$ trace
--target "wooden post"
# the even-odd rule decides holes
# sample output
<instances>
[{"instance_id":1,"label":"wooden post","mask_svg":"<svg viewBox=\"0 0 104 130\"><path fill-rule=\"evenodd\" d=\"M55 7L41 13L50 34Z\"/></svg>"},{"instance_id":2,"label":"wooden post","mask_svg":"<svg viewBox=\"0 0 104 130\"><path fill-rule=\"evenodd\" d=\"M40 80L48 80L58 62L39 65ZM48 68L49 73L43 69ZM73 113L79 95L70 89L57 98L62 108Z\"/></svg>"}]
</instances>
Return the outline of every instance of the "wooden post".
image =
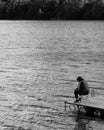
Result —
<instances>
[{"instance_id":1,"label":"wooden post","mask_svg":"<svg viewBox=\"0 0 104 130\"><path fill-rule=\"evenodd\" d=\"M78 112L79 114L80 112L80 106L77 106Z\"/></svg>"}]
</instances>

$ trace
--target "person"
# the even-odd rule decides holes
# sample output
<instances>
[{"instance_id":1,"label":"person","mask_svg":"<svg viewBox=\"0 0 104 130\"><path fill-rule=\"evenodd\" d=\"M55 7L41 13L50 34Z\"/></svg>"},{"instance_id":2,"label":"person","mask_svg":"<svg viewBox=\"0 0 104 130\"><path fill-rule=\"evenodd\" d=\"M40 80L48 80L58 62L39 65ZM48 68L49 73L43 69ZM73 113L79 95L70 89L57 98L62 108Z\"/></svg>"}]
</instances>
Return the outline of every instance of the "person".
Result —
<instances>
[{"instance_id":1,"label":"person","mask_svg":"<svg viewBox=\"0 0 104 130\"><path fill-rule=\"evenodd\" d=\"M74 93L76 100L75 102L81 101L81 98L78 96L84 95L88 95L89 93L89 88L88 83L84 80L86 79L83 79L80 75L79 77L78 75L77 80L79 83L78 82L78 86L74 91Z\"/></svg>"}]
</instances>

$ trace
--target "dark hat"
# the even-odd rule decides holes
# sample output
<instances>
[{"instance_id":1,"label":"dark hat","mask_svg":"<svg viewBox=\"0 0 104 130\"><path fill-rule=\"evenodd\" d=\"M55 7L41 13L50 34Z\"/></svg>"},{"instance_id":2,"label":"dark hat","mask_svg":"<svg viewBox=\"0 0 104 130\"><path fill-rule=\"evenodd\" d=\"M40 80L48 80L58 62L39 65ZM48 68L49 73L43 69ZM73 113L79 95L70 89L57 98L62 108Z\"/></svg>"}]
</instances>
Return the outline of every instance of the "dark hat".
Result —
<instances>
[{"instance_id":1,"label":"dark hat","mask_svg":"<svg viewBox=\"0 0 104 130\"><path fill-rule=\"evenodd\" d=\"M80 76L78 76L77 79L77 81L82 81L84 79Z\"/></svg>"}]
</instances>

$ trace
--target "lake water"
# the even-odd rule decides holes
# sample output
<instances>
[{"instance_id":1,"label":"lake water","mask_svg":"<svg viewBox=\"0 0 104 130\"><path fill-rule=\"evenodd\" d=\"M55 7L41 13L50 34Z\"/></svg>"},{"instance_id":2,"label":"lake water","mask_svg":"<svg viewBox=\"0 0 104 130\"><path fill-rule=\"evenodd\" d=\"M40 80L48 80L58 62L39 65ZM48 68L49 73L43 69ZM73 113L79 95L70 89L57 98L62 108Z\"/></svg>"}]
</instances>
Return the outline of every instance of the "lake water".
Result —
<instances>
[{"instance_id":1,"label":"lake water","mask_svg":"<svg viewBox=\"0 0 104 130\"><path fill-rule=\"evenodd\" d=\"M69 96L73 96L73 92L77 85L76 77L80 75L85 78L88 82L90 87L98 87L104 88L104 22L98 21L0 21L0 130L104 130L104 120L96 118L93 119L85 116L78 115L70 111L64 112L64 100L70 100ZM104 90L100 93L104 94Z\"/></svg>"}]
</instances>

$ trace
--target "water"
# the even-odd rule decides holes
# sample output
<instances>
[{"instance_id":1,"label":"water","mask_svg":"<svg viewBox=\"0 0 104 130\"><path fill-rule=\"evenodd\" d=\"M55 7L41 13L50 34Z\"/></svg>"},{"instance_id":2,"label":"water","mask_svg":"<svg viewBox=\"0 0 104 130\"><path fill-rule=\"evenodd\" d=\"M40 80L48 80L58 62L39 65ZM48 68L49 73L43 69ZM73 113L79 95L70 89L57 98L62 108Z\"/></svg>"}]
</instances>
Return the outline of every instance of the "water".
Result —
<instances>
[{"instance_id":1,"label":"water","mask_svg":"<svg viewBox=\"0 0 104 130\"><path fill-rule=\"evenodd\" d=\"M73 92L77 85L76 78L79 74L88 81L90 87L100 87L104 88L104 39L104 22L96 21L59 21L0 21L0 130L52 130L104 130L104 121L100 119L96 118L95 119L84 116L78 115L70 111L64 112L63 101L69 100L68 96L73 96Z\"/></svg>"}]
</instances>

